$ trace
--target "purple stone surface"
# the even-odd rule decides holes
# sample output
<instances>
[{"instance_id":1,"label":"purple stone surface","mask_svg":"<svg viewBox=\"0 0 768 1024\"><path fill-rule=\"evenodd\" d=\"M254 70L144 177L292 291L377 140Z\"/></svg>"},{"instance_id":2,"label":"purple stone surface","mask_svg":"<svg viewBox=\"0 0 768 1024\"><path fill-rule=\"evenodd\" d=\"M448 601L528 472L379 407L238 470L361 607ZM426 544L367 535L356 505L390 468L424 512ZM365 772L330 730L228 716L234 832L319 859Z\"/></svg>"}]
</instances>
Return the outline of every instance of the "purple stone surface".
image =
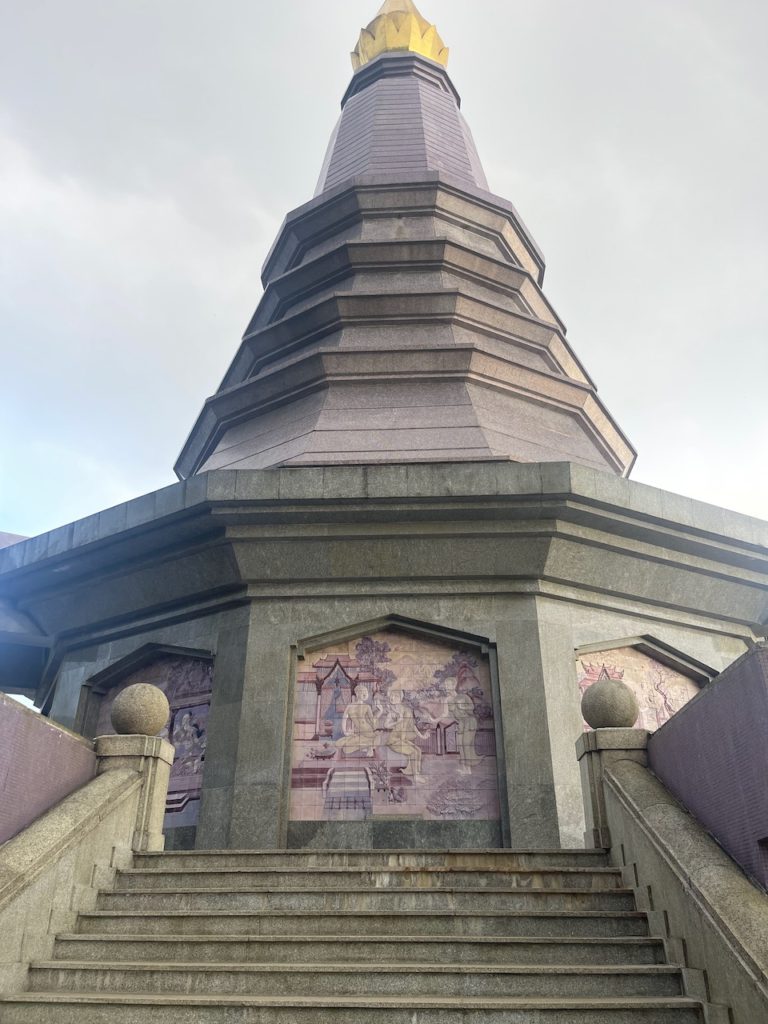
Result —
<instances>
[{"instance_id":1,"label":"purple stone surface","mask_svg":"<svg viewBox=\"0 0 768 1024\"><path fill-rule=\"evenodd\" d=\"M649 738L648 752L651 769L684 806L688 809L753 880L768 891L768 643L758 645L722 673L696 697Z\"/></svg>"},{"instance_id":2,"label":"purple stone surface","mask_svg":"<svg viewBox=\"0 0 768 1024\"><path fill-rule=\"evenodd\" d=\"M7 841L45 812L94 777L96 769L96 758L90 743L65 730L6 696L0 693L0 843Z\"/></svg>"},{"instance_id":3,"label":"purple stone surface","mask_svg":"<svg viewBox=\"0 0 768 1024\"><path fill-rule=\"evenodd\" d=\"M333 134L316 189L317 195L360 175L405 175L415 180L430 172L444 172L461 183L488 191L488 184L469 127L460 112L458 98L445 71L415 55L399 53L382 56L355 75L342 104L343 112Z\"/></svg>"}]
</instances>

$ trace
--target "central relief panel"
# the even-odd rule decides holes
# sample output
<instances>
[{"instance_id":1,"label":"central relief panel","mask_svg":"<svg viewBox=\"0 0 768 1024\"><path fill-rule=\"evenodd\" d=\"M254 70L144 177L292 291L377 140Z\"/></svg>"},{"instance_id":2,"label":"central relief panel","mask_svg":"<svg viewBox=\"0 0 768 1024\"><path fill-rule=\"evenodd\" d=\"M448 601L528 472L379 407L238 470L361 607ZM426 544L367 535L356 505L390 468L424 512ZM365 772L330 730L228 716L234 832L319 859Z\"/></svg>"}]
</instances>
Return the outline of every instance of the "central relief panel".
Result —
<instances>
[{"instance_id":1,"label":"central relief panel","mask_svg":"<svg viewBox=\"0 0 768 1024\"><path fill-rule=\"evenodd\" d=\"M293 728L290 815L292 821L340 821L394 819L498 821L499 811L494 714L488 658L475 651L410 634L389 630L335 643L307 655L297 672Z\"/></svg>"}]
</instances>

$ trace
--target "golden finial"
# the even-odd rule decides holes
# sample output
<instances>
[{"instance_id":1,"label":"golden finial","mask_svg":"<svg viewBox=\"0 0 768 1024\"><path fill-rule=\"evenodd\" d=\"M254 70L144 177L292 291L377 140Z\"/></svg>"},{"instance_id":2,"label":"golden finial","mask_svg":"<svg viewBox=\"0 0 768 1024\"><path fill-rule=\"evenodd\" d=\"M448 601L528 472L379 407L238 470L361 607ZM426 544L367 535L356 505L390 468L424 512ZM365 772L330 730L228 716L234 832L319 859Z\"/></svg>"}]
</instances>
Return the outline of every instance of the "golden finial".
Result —
<instances>
[{"instance_id":1,"label":"golden finial","mask_svg":"<svg viewBox=\"0 0 768 1024\"><path fill-rule=\"evenodd\" d=\"M362 29L357 45L351 56L353 68L358 69L384 52L411 51L446 66L449 53L435 27L425 20L411 0L386 0L376 16L366 28Z\"/></svg>"}]
</instances>

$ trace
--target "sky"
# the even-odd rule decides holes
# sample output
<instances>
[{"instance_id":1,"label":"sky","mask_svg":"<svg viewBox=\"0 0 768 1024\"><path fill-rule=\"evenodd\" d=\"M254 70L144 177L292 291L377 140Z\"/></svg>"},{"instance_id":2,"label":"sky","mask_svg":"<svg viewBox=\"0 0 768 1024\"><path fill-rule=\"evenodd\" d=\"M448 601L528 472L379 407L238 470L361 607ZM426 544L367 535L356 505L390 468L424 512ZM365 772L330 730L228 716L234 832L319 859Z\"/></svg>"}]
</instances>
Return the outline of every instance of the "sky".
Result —
<instances>
[{"instance_id":1,"label":"sky","mask_svg":"<svg viewBox=\"0 0 768 1024\"><path fill-rule=\"evenodd\" d=\"M173 464L205 398L216 390L261 294L260 269L285 213L310 199L351 70L348 53L377 8L376 0L108 0L4 0L0 68L0 530L31 536L173 482ZM513 202L547 257L545 292L568 327L568 337L639 456L632 478L768 520L768 144L766 131L768 6L763 0L582 0L420 0L451 50L449 67L493 191Z\"/></svg>"}]
</instances>

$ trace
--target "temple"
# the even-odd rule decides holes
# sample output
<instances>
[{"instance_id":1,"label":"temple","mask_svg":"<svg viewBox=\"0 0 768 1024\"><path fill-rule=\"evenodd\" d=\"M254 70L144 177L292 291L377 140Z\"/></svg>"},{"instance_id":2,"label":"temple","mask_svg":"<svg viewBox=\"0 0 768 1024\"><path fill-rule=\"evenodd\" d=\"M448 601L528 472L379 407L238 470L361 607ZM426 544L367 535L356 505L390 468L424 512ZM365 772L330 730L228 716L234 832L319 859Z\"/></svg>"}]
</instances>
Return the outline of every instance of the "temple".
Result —
<instances>
[{"instance_id":1,"label":"temple","mask_svg":"<svg viewBox=\"0 0 768 1024\"><path fill-rule=\"evenodd\" d=\"M764 523L628 481L636 453L603 402L544 292L544 258L514 205L492 193L447 67L448 51L438 31L409 0L387 0L356 42L353 70L312 198L287 215L263 267L264 291L223 381L204 405L176 464L179 483L0 551L2 688L30 695L50 718L91 738L109 729L111 703L131 682L156 682L171 701L167 735L176 747L166 819L166 848L575 846L585 829L573 740L583 731L580 696L599 679L623 679L636 692L642 726L656 730L765 632L768 534Z\"/></svg>"}]
</instances>

